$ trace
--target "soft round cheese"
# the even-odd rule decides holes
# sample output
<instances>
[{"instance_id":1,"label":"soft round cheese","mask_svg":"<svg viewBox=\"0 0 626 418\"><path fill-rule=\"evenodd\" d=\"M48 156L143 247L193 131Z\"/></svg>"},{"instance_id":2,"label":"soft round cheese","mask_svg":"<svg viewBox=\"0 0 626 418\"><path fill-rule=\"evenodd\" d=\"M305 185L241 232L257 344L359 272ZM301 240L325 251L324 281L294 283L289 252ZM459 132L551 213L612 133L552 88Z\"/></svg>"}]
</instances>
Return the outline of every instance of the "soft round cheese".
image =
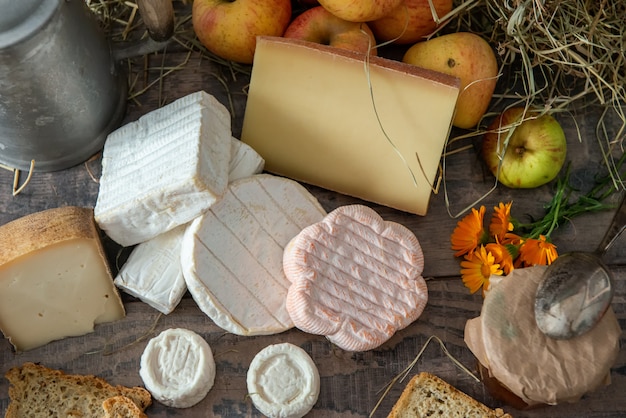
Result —
<instances>
[{"instance_id":1,"label":"soft round cheese","mask_svg":"<svg viewBox=\"0 0 626 418\"><path fill-rule=\"evenodd\" d=\"M179 408L185 408L193 406L202 400L213 386L216 372L215 363L209 344L198 334L190 330L178 328L174 328L163 331L156 337L150 340L141 357L140 375L147 389L156 400L168 406Z\"/></svg>"},{"instance_id":2,"label":"soft round cheese","mask_svg":"<svg viewBox=\"0 0 626 418\"><path fill-rule=\"evenodd\" d=\"M296 327L305 332L326 336L332 343L347 351L365 351L379 347L401 329L405 328L419 317L427 305L428 293L426 283L421 275L424 264L423 252L415 235L407 228L395 222L385 221L372 209L363 205L346 205L335 209L321 221L302 230L287 246L283 255L283 266L285 275L291 282L286 301L286 307Z\"/></svg>"},{"instance_id":3,"label":"soft round cheese","mask_svg":"<svg viewBox=\"0 0 626 418\"><path fill-rule=\"evenodd\" d=\"M191 223L185 232L181 246L181 263L188 290L202 311L217 325L230 333L249 336L277 334L293 327L293 323L285 307L285 301L289 282L282 271L282 261L284 249L288 242L304 228L323 219L326 213L315 197L296 181L267 174L258 174L232 182L219 202Z\"/></svg>"},{"instance_id":4,"label":"soft round cheese","mask_svg":"<svg viewBox=\"0 0 626 418\"><path fill-rule=\"evenodd\" d=\"M249 395L257 409L269 418L298 418L307 414L312 408L318 399L320 388L320 379L318 369L309 355L301 348L289 343L282 343L268 346L259 352L251 363L247 375L247 385Z\"/></svg>"}]
</instances>

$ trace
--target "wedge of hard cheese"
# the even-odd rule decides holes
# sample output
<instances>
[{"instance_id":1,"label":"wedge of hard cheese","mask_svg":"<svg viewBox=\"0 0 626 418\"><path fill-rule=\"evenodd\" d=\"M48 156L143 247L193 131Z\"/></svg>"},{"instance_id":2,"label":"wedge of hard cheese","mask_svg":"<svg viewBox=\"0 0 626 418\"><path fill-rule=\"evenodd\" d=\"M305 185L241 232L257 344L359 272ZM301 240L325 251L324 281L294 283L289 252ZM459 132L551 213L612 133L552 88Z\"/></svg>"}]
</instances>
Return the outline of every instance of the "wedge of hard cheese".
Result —
<instances>
[{"instance_id":1,"label":"wedge of hard cheese","mask_svg":"<svg viewBox=\"0 0 626 418\"><path fill-rule=\"evenodd\" d=\"M229 111L211 95L201 91L184 97L166 106L151 112L111 133L106 140L103 152L100 188L95 208L95 218L100 227L115 241L123 246L135 245L192 220L218 200L227 187L231 145L231 121Z\"/></svg>"},{"instance_id":2,"label":"wedge of hard cheese","mask_svg":"<svg viewBox=\"0 0 626 418\"><path fill-rule=\"evenodd\" d=\"M260 174L238 180L229 185L227 192L221 199L187 228L182 242L181 262L188 289L200 308L219 326L227 331L240 335L265 335L279 333L291 328L293 324L284 306L289 284L282 270L282 254L287 243L305 227L321 220L327 214L317 200L303 186L292 180L267 174Z\"/></svg>"},{"instance_id":3,"label":"wedge of hard cheese","mask_svg":"<svg viewBox=\"0 0 626 418\"><path fill-rule=\"evenodd\" d=\"M265 159L267 171L412 213L423 215L427 212L429 200L443 150L449 131L459 89L458 79L402 63L372 56L366 63L365 55L292 39L267 37L260 37L257 42L241 140L250 145Z\"/></svg>"},{"instance_id":4,"label":"wedge of hard cheese","mask_svg":"<svg viewBox=\"0 0 626 418\"><path fill-rule=\"evenodd\" d=\"M35 213L15 220L0 227L0 241L2 245L0 252L0 328L17 350L28 350L65 337L82 335L93 331L94 324L113 321L125 317L124 308L113 282L93 217L93 211L87 208L63 207Z\"/></svg>"}]
</instances>

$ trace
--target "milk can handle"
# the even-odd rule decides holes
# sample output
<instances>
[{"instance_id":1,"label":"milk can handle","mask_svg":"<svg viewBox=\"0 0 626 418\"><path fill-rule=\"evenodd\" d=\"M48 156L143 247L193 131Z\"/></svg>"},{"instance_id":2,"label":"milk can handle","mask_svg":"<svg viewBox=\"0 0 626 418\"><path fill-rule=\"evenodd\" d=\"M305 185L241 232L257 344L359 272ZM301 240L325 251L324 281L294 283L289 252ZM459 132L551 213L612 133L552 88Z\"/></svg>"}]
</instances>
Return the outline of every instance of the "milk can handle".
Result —
<instances>
[{"instance_id":1,"label":"milk can handle","mask_svg":"<svg viewBox=\"0 0 626 418\"><path fill-rule=\"evenodd\" d=\"M174 13L172 0L137 0L136 2L140 13L145 24L152 39L158 42L166 41L173 35L174 27Z\"/></svg>"}]
</instances>

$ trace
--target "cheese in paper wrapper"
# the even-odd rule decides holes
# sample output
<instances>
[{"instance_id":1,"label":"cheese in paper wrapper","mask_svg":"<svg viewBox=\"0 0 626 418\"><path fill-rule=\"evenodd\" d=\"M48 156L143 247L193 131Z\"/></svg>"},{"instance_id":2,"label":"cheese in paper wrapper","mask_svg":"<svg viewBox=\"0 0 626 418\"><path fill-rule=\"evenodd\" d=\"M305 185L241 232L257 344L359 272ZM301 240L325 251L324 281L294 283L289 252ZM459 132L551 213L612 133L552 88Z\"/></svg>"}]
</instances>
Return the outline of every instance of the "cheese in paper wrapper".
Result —
<instances>
[{"instance_id":1,"label":"cheese in paper wrapper","mask_svg":"<svg viewBox=\"0 0 626 418\"><path fill-rule=\"evenodd\" d=\"M536 325L534 315L535 294L545 266L515 269L511 274L492 284L485 297L480 317L467 321L465 329L465 342L479 361L499 383L530 405L553 404L578 401L584 394L610 383L610 369L617 359L619 348L620 326L613 311L610 307L598 325L585 334L570 340L555 340L543 334Z\"/></svg>"}]
</instances>

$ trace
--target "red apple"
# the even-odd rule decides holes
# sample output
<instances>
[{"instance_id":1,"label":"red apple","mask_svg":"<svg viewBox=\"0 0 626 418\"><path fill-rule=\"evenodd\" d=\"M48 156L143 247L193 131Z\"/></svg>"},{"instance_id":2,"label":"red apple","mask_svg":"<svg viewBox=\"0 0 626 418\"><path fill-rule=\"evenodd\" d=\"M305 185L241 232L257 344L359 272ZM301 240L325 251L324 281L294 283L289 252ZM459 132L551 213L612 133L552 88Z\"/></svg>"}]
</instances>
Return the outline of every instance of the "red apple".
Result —
<instances>
[{"instance_id":1,"label":"red apple","mask_svg":"<svg viewBox=\"0 0 626 418\"><path fill-rule=\"evenodd\" d=\"M389 13L381 18L368 23L376 38L380 42L385 42L392 41L398 44L407 44L422 41L435 30L438 26L434 19L429 0L405 0ZM432 0L433 6L436 13L439 18L443 17L452 10L453 0Z\"/></svg>"},{"instance_id":2,"label":"red apple","mask_svg":"<svg viewBox=\"0 0 626 418\"><path fill-rule=\"evenodd\" d=\"M547 183L555 178L563 166L566 156L567 147L565 135L559 123L550 115L531 112L525 112L524 107L513 107L504 111L489 125L488 130L483 137L481 153L483 159L492 173L498 177L499 182L508 187L515 188L534 188Z\"/></svg>"},{"instance_id":3,"label":"red apple","mask_svg":"<svg viewBox=\"0 0 626 418\"><path fill-rule=\"evenodd\" d=\"M318 6L305 11L293 19L285 31L284 37L289 38L295 38L308 41L332 46L338 48L376 55L376 41L372 32L366 23L361 23L346 21L334 15L322 7Z\"/></svg>"},{"instance_id":4,"label":"red apple","mask_svg":"<svg viewBox=\"0 0 626 418\"><path fill-rule=\"evenodd\" d=\"M358 22L366 22L375 20L383 17L397 7L403 0L352 0L348 1L344 0L318 0L320 5L336 16L347 21Z\"/></svg>"},{"instance_id":5,"label":"red apple","mask_svg":"<svg viewBox=\"0 0 626 418\"><path fill-rule=\"evenodd\" d=\"M222 58L241 63L250 64L253 60L257 36L282 36L291 19L291 0L194 0L192 8L192 21L194 30L199 40L209 51Z\"/></svg>"},{"instance_id":6,"label":"red apple","mask_svg":"<svg viewBox=\"0 0 626 418\"><path fill-rule=\"evenodd\" d=\"M456 109L453 121L454 126L465 129L473 128L480 122L489 107L496 85L499 68L495 53L491 45L479 35L468 32L456 32L434 37L425 41L415 43L404 53L403 62L451 75L461 79L461 90L456 105Z\"/></svg>"}]
</instances>

